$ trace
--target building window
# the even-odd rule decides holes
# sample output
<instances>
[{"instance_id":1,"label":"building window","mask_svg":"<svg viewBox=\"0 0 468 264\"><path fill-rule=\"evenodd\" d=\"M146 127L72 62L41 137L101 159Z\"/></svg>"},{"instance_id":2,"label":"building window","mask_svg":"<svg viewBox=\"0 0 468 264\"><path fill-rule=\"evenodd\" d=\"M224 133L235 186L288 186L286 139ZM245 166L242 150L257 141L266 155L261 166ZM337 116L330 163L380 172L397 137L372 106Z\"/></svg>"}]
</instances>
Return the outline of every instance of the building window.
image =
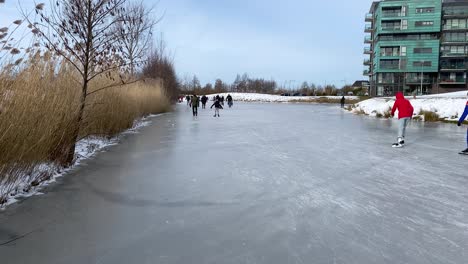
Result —
<instances>
[{"instance_id":1,"label":"building window","mask_svg":"<svg viewBox=\"0 0 468 264\"><path fill-rule=\"evenodd\" d=\"M399 59L395 59L391 60L380 60L380 68L383 69L399 69Z\"/></svg>"},{"instance_id":2,"label":"building window","mask_svg":"<svg viewBox=\"0 0 468 264\"><path fill-rule=\"evenodd\" d=\"M451 33L444 33L443 36L443 40L447 42L466 42L467 38L467 36L468 32L453 32Z\"/></svg>"},{"instance_id":3,"label":"building window","mask_svg":"<svg viewBox=\"0 0 468 264\"><path fill-rule=\"evenodd\" d=\"M446 29L466 29L467 27L467 19L448 19L443 22L444 24L443 28Z\"/></svg>"},{"instance_id":4,"label":"building window","mask_svg":"<svg viewBox=\"0 0 468 264\"><path fill-rule=\"evenodd\" d=\"M432 66L432 62L430 61L414 61L413 64L414 67L430 67Z\"/></svg>"},{"instance_id":5,"label":"building window","mask_svg":"<svg viewBox=\"0 0 468 264\"><path fill-rule=\"evenodd\" d=\"M416 28L417 27L432 26L434 23L434 21L416 21L415 24Z\"/></svg>"},{"instance_id":6,"label":"building window","mask_svg":"<svg viewBox=\"0 0 468 264\"><path fill-rule=\"evenodd\" d=\"M414 53L417 54L428 54L432 53L432 48L414 48Z\"/></svg>"},{"instance_id":7,"label":"building window","mask_svg":"<svg viewBox=\"0 0 468 264\"><path fill-rule=\"evenodd\" d=\"M402 46L400 50L401 54L400 52L400 56L406 56L407 54L407 48L403 46Z\"/></svg>"},{"instance_id":8,"label":"building window","mask_svg":"<svg viewBox=\"0 0 468 264\"><path fill-rule=\"evenodd\" d=\"M466 50L465 46L458 46L452 45L454 46L443 46L441 49L443 57L445 55L462 55L466 54Z\"/></svg>"},{"instance_id":9,"label":"building window","mask_svg":"<svg viewBox=\"0 0 468 264\"><path fill-rule=\"evenodd\" d=\"M427 7L425 8L416 8L416 13L433 13L435 12L435 8L433 7Z\"/></svg>"},{"instance_id":10,"label":"building window","mask_svg":"<svg viewBox=\"0 0 468 264\"><path fill-rule=\"evenodd\" d=\"M380 55L383 57L395 56L394 57L400 56L400 47L381 47L380 50Z\"/></svg>"},{"instance_id":11,"label":"building window","mask_svg":"<svg viewBox=\"0 0 468 264\"><path fill-rule=\"evenodd\" d=\"M401 29L404 30L408 29L408 20L402 20L401 23Z\"/></svg>"}]
</instances>

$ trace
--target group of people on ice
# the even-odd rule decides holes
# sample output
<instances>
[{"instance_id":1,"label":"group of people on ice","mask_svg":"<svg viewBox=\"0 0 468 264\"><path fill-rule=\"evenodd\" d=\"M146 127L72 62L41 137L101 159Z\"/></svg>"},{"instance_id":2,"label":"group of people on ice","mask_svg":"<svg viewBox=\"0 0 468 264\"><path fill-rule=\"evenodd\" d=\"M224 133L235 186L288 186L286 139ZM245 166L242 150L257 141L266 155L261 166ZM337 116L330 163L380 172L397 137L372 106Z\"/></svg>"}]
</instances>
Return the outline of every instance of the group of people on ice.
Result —
<instances>
[{"instance_id":1,"label":"group of people on ice","mask_svg":"<svg viewBox=\"0 0 468 264\"><path fill-rule=\"evenodd\" d=\"M198 116L198 109L200 106L200 101L202 105L202 109L206 109L206 103L208 102L209 98L205 95L204 94L201 98L195 94L191 95L193 96L187 95L185 98L187 102L187 105L192 108L193 117L194 116ZM215 108L215 112L214 117L220 117L220 109L223 109L225 99L224 96L221 96L217 95L213 97L213 101L214 101L210 109ZM232 97L229 93L226 98L229 107L230 109L233 105L233 99Z\"/></svg>"},{"instance_id":2,"label":"group of people on ice","mask_svg":"<svg viewBox=\"0 0 468 264\"><path fill-rule=\"evenodd\" d=\"M392 118L397 110L398 110L398 118L399 126L398 133L397 142L392 145L392 147L399 148L404 146L405 142L406 127L413 116L414 109L409 100L405 99L403 93L399 92L396 95L396 99L391 112ZM458 126L461 126L467 117L468 115L468 100L467 102L464 111L457 123ZM468 128L467 130L467 148L459 153L462 154L468 155Z\"/></svg>"}]
</instances>

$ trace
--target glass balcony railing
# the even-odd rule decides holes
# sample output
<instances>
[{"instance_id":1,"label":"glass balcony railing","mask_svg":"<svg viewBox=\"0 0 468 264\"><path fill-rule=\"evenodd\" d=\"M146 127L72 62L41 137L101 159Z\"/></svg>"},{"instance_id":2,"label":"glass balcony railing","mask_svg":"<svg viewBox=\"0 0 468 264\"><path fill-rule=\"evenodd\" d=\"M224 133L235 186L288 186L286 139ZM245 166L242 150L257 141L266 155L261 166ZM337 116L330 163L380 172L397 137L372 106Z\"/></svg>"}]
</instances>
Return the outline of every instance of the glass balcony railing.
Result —
<instances>
[{"instance_id":1,"label":"glass balcony railing","mask_svg":"<svg viewBox=\"0 0 468 264\"><path fill-rule=\"evenodd\" d=\"M371 54L372 53L372 49L369 47L365 47L364 49L364 53L367 54Z\"/></svg>"},{"instance_id":2,"label":"glass balcony railing","mask_svg":"<svg viewBox=\"0 0 468 264\"><path fill-rule=\"evenodd\" d=\"M406 79L406 83L411 84L420 84L421 82L421 78L417 77L410 77ZM433 82L434 81L430 78L423 78L422 82L425 84L428 84Z\"/></svg>"},{"instance_id":3,"label":"glass balcony railing","mask_svg":"<svg viewBox=\"0 0 468 264\"><path fill-rule=\"evenodd\" d=\"M364 65L371 65L371 60L369 59L365 59L363 62Z\"/></svg>"},{"instance_id":4,"label":"glass balcony railing","mask_svg":"<svg viewBox=\"0 0 468 264\"><path fill-rule=\"evenodd\" d=\"M373 26L370 24L366 24L365 27L365 32L371 32L373 30Z\"/></svg>"},{"instance_id":5,"label":"glass balcony railing","mask_svg":"<svg viewBox=\"0 0 468 264\"><path fill-rule=\"evenodd\" d=\"M451 83L455 84L466 83L466 79L463 77L451 78L447 78L441 77L440 82L443 83L449 84Z\"/></svg>"},{"instance_id":6,"label":"glass balcony railing","mask_svg":"<svg viewBox=\"0 0 468 264\"><path fill-rule=\"evenodd\" d=\"M441 64L441 66L440 66L442 70L464 70L468 67L462 63L460 64Z\"/></svg>"},{"instance_id":7,"label":"glass balcony railing","mask_svg":"<svg viewBox=\"0 0 468 264\"><path fill-rule=\"evenodd\" d=\"M466 52L458 52L442 51L441 54L441 56L446 57L464 57L468 56L468 53Z\"/></svg>"},{"instance_id":8,"label":"glass balcony railing","mask_svg":"<svg viewBox=\"0 0 468 264\"><path fill-rule=\"evenodd\" d=\"M399 65L380 65L380 69L389 70L396 70L400 69Z\"/></svg>"},{"instance_id":9,"label":"glass balcony railing","mask_svg":"<svg viewBox=\"0 0 468 264\"><path fill-rule=\"evenodd\" d=\"M459 8L457 9L447 9L443 11L443 15L450 16L468 16L468 10Z\"/></svg>"},{"instance_id":10,"label":"glass balcony railing","mask_svg":"<svg viewBox=\"0 0 468 264\"><path fill-rule=\"evenodd\" d=\"M443 30L464 30L468 29L468 25L461 25L457 26L451 25L444 25L443 28Z\"/></svg>"},{"instance_id":11,"label":"glass balcony railing","mask_svg":"<svg viewBox=\"0 0 468 264\"><path fill-rule=\"evenodd\" d=\"M400 10L395 10L397 11L382 11L382 17L386 18L391 17L401 17L406 15Z\"/></svg>"},{"instance_id":12,"label":"glass balcony railing","mask_svg":"<svg viewBox=\"0 0 468 264\"><path fill-rule=\"evenodd\" d=\"M365 36L364 41L366 43L372 43L372 37L370 36Z\"/></svg>"},{"instance_id":13,"label":"glass balcony railing","mask_svg":"<svg viewBox=\"0 0 468 264\"><path fill-rule=\"evenodd\" d=\"M399 25L389 26L382 26L382 31L395 31L399 30L397 31L401 30L401 25L397 24Z\"/></svg>"},{"instance_id":14,"label":"glass balcony railing","mask_svg":"<svg viewBox=\"0 0 468 264\"><path fill-rule=\"evenodd\" d=\"M460 43L467 42L468 40L465 38L444 38L443 37L442 42L462 42Z\"/></svg>"},{"instance_id":15,"label":"glass balcony railing","mask_svg":"<svg viewBox=\"0 0 468 264\"><path fill-rule=\"evenodd\" d=\"M363 75L369 75L370 73L370 71L368 70L363 70Z\"/></svg>"},{"instance_id":16,"label":"glass balcony railing","mask_svg":"<svg viewBox=\"0 0 468 264\"><path fill-rule=\"evenodd\" d=\"M371 13L367 13L365 16L365 21L372 21L374 18L373 14Z\"/></svg>"}]
</instances>

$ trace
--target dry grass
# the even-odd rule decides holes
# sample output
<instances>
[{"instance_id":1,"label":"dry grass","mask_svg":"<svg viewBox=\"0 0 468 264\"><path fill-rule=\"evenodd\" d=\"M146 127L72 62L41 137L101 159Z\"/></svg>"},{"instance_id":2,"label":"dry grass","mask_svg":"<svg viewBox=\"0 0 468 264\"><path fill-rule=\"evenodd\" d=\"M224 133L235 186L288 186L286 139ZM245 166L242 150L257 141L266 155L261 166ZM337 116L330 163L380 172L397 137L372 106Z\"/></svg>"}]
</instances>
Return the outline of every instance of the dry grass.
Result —
<instances>
[{"instance_id":1,"label":"dry grass","mask_svg":"<svg viewBox=\"0 0 468 264\"><path fill-rule=\"evenodd\" d=\"M424 121L427 122L437 122L442 120L438 114L436 112L428 111L421 110L419 114L419 115L424 116Z\"/></svg>"},{"instance_id":2,"label":"dry grass","mask_svg":"<svg viewBox=\"0 0 468 264\"><path fill-rule=\"evenodd\" d=\"M31 184L48 178L47 172L41 173L34 178L28 176L43 163L55 164L62 151L75 143L72 131L74 127L79 104L80 84L75 80L79 79L71 68L54 60L36 57L20 68L11 69L5 68L0 71L0 185L0 204L5 201L6 195L16 188L19 182L26 181ZM80 137L92 135L113 136L131 127L135 119L153 113L159 113L169 110L170 104L159 83L152 81L119 86L90 95L85 110L85 119L80 128ZM110 80L102 78L91 83L91 90L106 86Z\"/></svg>"}]
</instances>

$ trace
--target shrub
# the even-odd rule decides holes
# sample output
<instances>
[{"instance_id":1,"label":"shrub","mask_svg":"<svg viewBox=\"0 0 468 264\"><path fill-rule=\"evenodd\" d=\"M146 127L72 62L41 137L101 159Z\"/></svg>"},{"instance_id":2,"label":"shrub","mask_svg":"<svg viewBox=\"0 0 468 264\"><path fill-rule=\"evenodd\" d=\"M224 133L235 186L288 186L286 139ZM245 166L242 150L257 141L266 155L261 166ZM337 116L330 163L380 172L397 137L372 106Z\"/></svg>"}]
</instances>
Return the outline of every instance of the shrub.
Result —
<instances>
[{"instance_id":1,"label":"shrub","mask_svg":"<svg viewBox=\"0 0 468 264\"><path fill-rule=\"evenodd\" d=\"M424 118L424 121L429 122L434 122L441 121L441 119L437 113L436 112L430 111L421 110L419 114L420 116L421 114Z\"/></svg>"}]
</instances>

